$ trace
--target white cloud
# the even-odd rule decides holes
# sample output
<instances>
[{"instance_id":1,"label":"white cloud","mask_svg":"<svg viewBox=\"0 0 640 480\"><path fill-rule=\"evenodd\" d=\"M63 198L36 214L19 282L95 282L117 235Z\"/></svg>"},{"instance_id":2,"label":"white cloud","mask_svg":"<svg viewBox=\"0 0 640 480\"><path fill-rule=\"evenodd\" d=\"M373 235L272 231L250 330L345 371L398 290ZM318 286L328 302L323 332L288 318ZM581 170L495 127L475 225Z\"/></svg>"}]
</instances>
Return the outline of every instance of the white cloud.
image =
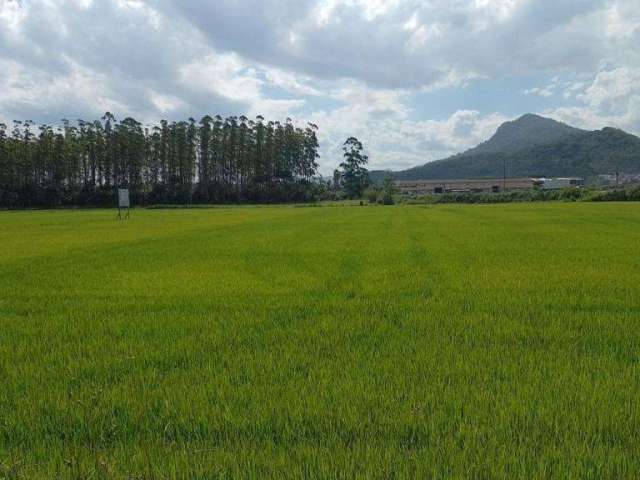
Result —
<instances>
[{"instance_id":1,"label":"white cloud","mask_svg":"<svg viewBox=\"0 0 640 480\"><path fill-rule=\"evenodd\" d=\"M183 109L188 105L180 98L175 96L167 95L155 92L150 93L152 103L157 109L157 110L163 114L166 114L178 110Z\"/></svg>"},{"instance_id":2,"label":"white cloud","mask_svg":"<svg viewBox=\"0 0 640 480\"><path fill-rule=\"evenodd\" d=\"M307 78L299 78L295 74L278 69L270 68L260 65L251 66L236 54L213 54L185 65L179 69L180 82L190 89L213 93L246 105L241 113L251 116L263 115L268 118L282 119L300 112L306 102L302 99L277 99L269 98L264 92L265 86L276 86L296 95L320 95L320 92L306 85Z\"/></svg>"},{"instance_id":3,"label":"white cloud","mask_svg":"<svg viewBox=\"0 0 640 480\"><path fill-rule=\"evenodd\" d=\"M0 59L0 69L3 73L0 77L0 111L5 119L23 119L26 111L30 116L34 113L43 112L53 108L62 112L68 105L68 98L81 99L79 107L87 114L96 114L107 111L126 111L127 107L120 102L109 87L110 83L107 77L86 68L67 58L68 68L67 73L61 76L53 77L46 72L27 67L15 61ZM67 116L61 113L58 119ZM76 113L81 113L76 106Z\"/></svg>"},{"instance_id":4,"label":"white cloud","mask_svg":"<svg viewBox=\"0 0 640 480\"><path fill-rule=\"evenodd\" d=\"M0 3L0 23L5 34L15 35L19 32L22 21L26 18L27 13L25 9L21 8L19 2L5 1Z\"/></svg>"},{"instance_id":5,"label":"white cloud","mask_svg":"<svg viewBox=\"0 0 640 480\"><path fill-rule=\"evenodd\" d=\"M614 126L638 134L640 133L640 68L627 67L625 66L601 71L596 74L591 83L586 86L581 83L572 84L568 89L583 92L577 94L576 98L580 103L575 106L557 108L543 112L560 120L588 129L599 129L605 126Z\"/></svg>"},{"instance_id":6,"label":"white cloud","mask_svg":"<svg viewBox=\"0 0 640 480\"><path fill-rule=\"evenodd\" d=\"M284 119L288 117L294 117L299 120L301 120L301 112L305 104L305 100L283 100L263 98L256 101L250 105L247 111L248 115L253 117L259 115L263 116L270 119Z\"/></svg>"},{"instance_id":7,"label":"white cloud","mask_svg":"<svg viewBox=\"0 0 640 480\"><path fill-rule=\"evenodd\" d=\"M599 72L595 77L593 82L579 98L591 106L607 112L616 113L620 113L626 111L629 106L629 101L634 97L640 95L640 68L621 67L613 70Z\"/></svg>"},{"instance_id":8,"label":"white cloud","mask_svg":"<svg viewBox=\"0 0 640 480\"><path fill-rule=\"evenodd\" d=\"M182 83L189 88L197 90L202 90L218 94L232 100L245 101L254 101L260 98L260 92L263 82L257 76L255 69L251 68L235 53L209 55L201 59L196 60L179 68L179 78Z\"/></svg>"},{"instance_id":9,"label":"white cloud","mask_svg":"<svg viewBox=\"0 0 640 480\"><path fill-rule=\"evenodd\" d=\"M369 22L374 20L378 17L383 16L401 5L403 1L397 0L319 0L313 11L313 15L317 20L318 25L323 25L327 24L341 7L354 8L361 12L363 18Z\"/></svg>"},{"instance_id":10,"label":"white cloud","mask_svg":"<svg viewBox=\"0 0 640 480\"><path fill-rule=\"evenodd\" d=\"M321 0L304 2L297 0L247 0L240 2L221 0L212 5L195 0L184 0L180 2L167 2L165 8L184 14L216 45L233 48L244 57L274 67L322 78L353 78L385 88L423 88L442 83L452 70L462 77L475 76L491 77L508 74L569 69L591 69L602 57L630 47L627 39L611 38L610 42L603 42L603 16L607 16L611 4L630 4L632 0L484 0L377 1L353 0Z\"/></svg>"},{"instance_id":11,"label":"white cloud","mask_svg":"<svg viewBox=\"0 0 640 480\"><path fill-rule=\"evenodd\" d=\"M536 95L547 98L553 96L554 94L554 87L552 86L548 86L543 88L537 87L536 87L529 89L524 90L524 94L527 95Z\"/></svg>"},{"instance_id":12,"label":"white cloud","mask_svg":"<svg viewBox=\"0 0 640 480\"><path fill-rule=\"evenodd\" d=\"M354 108L363 113L372 114L398 115L403 116L408 113L408 108L402 101L407 94L407 92L400 90L378 89L372 89L360 82L350 81L346 81L343 86L331 93L331 97L347 104L349 108Z\"/></svg>"},{"instance_id":13,"label":"white cloud","mask_svg":"<svg viewBox=\"0 0 640 480\"><path fill-rule=\"evenodd\" d=\"M458 110L446 119L418 121L411 118L411 109L407 107L410 93L386 90L372 90L362 84L351 82L335 92L333 97L342 101L344 105L331 111L321 111L311 114L311 121L321 125L320 138L323 147L323 155L327 157L323 173L327 174L338 163L341 153L340 147L347 136L354 135L362 141L370 158L370 169L400 169L418 165L454 154L472 147L488 138L494 133L498 126L510 118L499 114L482 115L477 111Z\"/></svg>"},{"instance_id":14,"label":"white cloud","mask_svg":"<svg viewBox=\"0 0 640 480\"><path fill-rule=\"evenodd\" d=\"M284 70L263 66L266 79L272 85L283 89L287 91L298 95L317 96L324 95L321 91L311 86L313 79L307 76L300 76Z\"/></svg>"},{"instance_id":15,"label":"white cloud","mask_svg":"<svg viewBox=\"0 0 640 480\"><path fill-rule=\"evenodd\" d=\"M606 13L605 31L608 37L620 40L624 40L632 38L640 33L640 11L637 2L613 2L608 9Z\"/></svg>"},{"instance_id":16,"label":"white cloud","mask_svg":"<svg viewBox=\"0 0 640 480\"><path fill-rule=\"evenodd\" d=\"M488 138L502 121L521 113L519 105L558 104L547 113L576 125L600 127L609 124L639 132L640 11L635 0L244 0L180 0L0 0L0 117L42 120L99 116L106 109L147 122L208 114L262 115L281 120L289 116L301 123L309 119L320 126L323 171L330 171L338 161L339 147L347 136L356 135L366 144L374 167L409 166L464 150ZM438 119L417 116L416 112L438 111Z\"/></svg>"},{"instance_id":17,"label":"white cloud","mask_svg":"<svg viewBox=\"0 0 640 480\"><path fill-rule=\"evenodd\" d=\"M517 8L525 3L524 1L510 0L475 0L471 3L473 20L473 27L475 31L484 31L498 24L506 22L513 16Z\"/></svg>"}]
</instances>

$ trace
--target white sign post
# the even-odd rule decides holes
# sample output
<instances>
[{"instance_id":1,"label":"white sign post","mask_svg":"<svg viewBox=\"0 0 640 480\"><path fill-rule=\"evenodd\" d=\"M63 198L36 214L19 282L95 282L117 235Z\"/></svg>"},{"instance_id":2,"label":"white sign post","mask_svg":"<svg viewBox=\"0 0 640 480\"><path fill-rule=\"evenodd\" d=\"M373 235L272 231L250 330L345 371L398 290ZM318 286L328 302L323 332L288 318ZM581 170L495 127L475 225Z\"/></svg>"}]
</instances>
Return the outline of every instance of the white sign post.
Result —
<instances>
[{"instance_id":1,"label":"white sign post","mask_svg":"<svg viewBox=\"0 0 640 480\"><path fill-rule=\"evenodd\" d=\"M118 188L118 219L129 218L130 201L129 188ZM124 218L122 212L124 208L125 213Z\"/></svg>"}]
</instances>

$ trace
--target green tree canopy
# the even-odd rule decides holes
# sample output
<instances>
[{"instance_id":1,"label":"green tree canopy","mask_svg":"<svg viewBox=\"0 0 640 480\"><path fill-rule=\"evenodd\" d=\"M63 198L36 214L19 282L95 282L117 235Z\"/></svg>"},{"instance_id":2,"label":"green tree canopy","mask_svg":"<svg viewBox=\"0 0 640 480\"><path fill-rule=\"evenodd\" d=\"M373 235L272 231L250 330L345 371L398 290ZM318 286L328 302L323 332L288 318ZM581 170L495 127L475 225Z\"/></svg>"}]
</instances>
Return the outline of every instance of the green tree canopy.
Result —
<instances>
[{"instance_id":1,"label":"green tree canopy","mask_svg":"<svg viewBox=\"0 0 640 480\"><path fill-rule=\"evenodd\" d=\"M157 125L144 125L132 118L118 119L109 111L99 120L90 123L79 119L75 125L64 119L58 129L44 124L35 133L33 121L14 121L12 129L0 123L0 207L18 207L72 205L113 205L115 186L130 187L133 203L241 202L246 201L261 202L309 200L315 187L319 146L316 125L310 123L304 128L297 127L290 118L283 123L267 121L260 115L253 121L244 116L223 118L206 115L200 121L190 118L185 121L170 122L163 120Z\"/></svg>"},{"instance_id":2,"label":"green tree canopy","mask_svg":"<svg viewBox=\"0 0 640 480\"><path fill-rule=\"evenodd\" d=\"M340 165L340 169L338 172L341 186L344 190L346 197L354 199L361 198L365 189L368 185L368 174L367 170L364 166L368 163L368 156L363 153L364 148L361 142L355 137L349 137L345 142L343 146L343 156L344 160Z\"/></svg>"}]
</instances>

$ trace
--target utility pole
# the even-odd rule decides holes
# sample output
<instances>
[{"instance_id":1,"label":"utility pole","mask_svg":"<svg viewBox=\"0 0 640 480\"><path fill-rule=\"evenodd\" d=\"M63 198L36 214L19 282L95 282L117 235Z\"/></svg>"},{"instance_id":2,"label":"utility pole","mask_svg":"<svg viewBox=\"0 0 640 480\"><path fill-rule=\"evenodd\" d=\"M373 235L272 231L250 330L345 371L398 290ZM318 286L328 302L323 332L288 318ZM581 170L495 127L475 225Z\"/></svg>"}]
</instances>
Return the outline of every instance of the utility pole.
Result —
<instances>
[{"instance_id":1,"label":"utility pole","mask_svg":"<svg viewBox=\"0 0 640 480\"><path fill-rule=\"evenodd\" d=\"M503 161L503 191L506 191L506 158L504 158Z\"/></svg>"}]
</instances>

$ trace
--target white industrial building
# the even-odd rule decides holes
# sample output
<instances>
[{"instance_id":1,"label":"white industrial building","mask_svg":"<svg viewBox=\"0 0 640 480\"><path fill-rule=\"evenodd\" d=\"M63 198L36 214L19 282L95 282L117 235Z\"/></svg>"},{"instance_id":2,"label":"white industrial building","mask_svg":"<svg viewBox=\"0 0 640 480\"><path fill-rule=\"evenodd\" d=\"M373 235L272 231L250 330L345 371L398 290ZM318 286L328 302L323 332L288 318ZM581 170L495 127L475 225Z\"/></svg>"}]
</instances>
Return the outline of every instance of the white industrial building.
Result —
<instances>
[{"instance_id":1,"label":"white industrial building","mask_svg":"<svg viewBox=\"0 0 640 480\"><path fill-rule=\"evenodd\" d=\"M403 193L413 195L436 194L462 192L496 192L523 190L538 188L546 190L560 189L574 187L580 187L584 185L584 179L580 177L554 178L541 178L523 177L511 178L500 178L462 179L434 180L394 181L396 187Z\"/></svg>"},{"instance_id":2,"label":"white industrial building","mask_svg":"<svg viewBox=\"0 0 640 480\"><path fill-rule=\"evenodd\" d=\"M584 186L584 179L580 177L567 177L565 178L542 178L536 179L536 184L545 190L550 190Z\"/></svg>"}]
</instances>

